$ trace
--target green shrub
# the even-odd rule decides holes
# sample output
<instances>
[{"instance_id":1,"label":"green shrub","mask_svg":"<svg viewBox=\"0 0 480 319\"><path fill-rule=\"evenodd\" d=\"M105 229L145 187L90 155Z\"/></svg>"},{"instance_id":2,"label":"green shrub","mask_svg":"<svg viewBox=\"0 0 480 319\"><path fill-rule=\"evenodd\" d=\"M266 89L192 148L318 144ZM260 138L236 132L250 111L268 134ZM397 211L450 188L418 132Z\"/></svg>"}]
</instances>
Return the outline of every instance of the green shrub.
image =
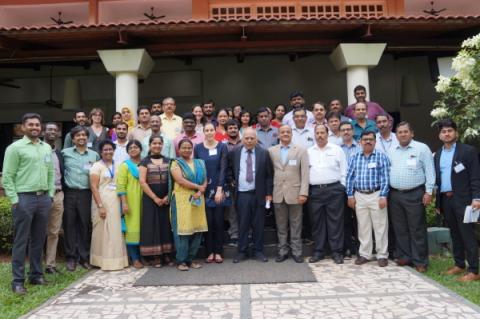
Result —
<instances>
[{"instance_id":1,"label":"green shrub","mask_svg":"<svg viewBox=\"0 0 480 319\"><path fill-rule=\"evenodd\" d=\"M0 252L9 253L12 247L13 233L13 222L11 210L11 205L9 199L6 197L0 197Z\"/></svg>"},{"instance_id":2,"label":"green shrub","mask_svg":"<svg viewBox=\"0 0 480 319\"><path fill-rule=\"evenodd\" d=\"M433 200L426 208L426 215L427 227L437 227L442 226L441 218L442 217L437 214L436 215L435 204L435 200Z\"/></svg>"}]
</instances>

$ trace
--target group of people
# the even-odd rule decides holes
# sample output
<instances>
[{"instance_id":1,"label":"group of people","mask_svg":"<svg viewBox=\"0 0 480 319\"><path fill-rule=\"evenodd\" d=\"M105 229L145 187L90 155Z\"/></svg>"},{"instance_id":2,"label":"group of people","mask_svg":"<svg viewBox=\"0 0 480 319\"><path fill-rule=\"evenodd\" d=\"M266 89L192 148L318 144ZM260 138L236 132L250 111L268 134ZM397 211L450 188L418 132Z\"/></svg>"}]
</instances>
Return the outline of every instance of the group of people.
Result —
<instances>
[{"instance_id":1,"label":"group of people","mask_svg":"<svg viewBox=\"0 0 480 319\"><path fill-rule=\"evenodd\" d=\"M450 120L441 121L438 126L442 148L433 155L428 146L415 140L412 126L407 121L396 124L396 133L392 133L393 119L377 103L366 101L365 87L357 86L354 93L358 101L344 110L340 100L334 99L327 105L321 102L313 103L310 111L301 92L293 92L289 98L291 110L281 103L272 109L262 106L254 116L239 105L216 111L213 100L194 107L181 117L175 114L175 100L169 97L148 107L143 105L137 110L138 124L134 124L128 107L113 116L111 129L106 128L102 109L94 108L88 116L83 110L74 113L75 126L66 136L63 150L56 147L60 132L57 124L50 122L42 126L40 114L26 113L21 121L25 137L6 148L3 170L3 186L12 203L14 238L12 258L12 290L18 294L26 294L24 267L28 244L30 265L29 280L31 284L46 284L42 266L43 247L46 239L46 273L59 273L55 263L59 231L63 227L67 271L74 271L78 265L87 269L118 270L130 265L134 267L174 265L181 271L203 267L195 259L203 237L207 263L223 263L224 217L228 220L229 243L237 246L236 264L250 257L266 263L263 238L266 210L273 210L278 238L278 254L274 261L282 262L291 256L296 263L303 263L302 238L313 239L314 251L308 262L315 263L329 255L337 265L356 253L355 265L362 265L376 258L379 267L388 266L389 249L399 266L412 265L419 273L428 270L428 254L425 206L430 204L435 192L438 211L443 214L451 232L455 265L447 274L462 274L459 280L467 282L480 279L478 245L473 224L462 223L466 205L480 210L480 168L476 150L471 146L458 142L457 124Z\"/></svg>"}]
</instances>

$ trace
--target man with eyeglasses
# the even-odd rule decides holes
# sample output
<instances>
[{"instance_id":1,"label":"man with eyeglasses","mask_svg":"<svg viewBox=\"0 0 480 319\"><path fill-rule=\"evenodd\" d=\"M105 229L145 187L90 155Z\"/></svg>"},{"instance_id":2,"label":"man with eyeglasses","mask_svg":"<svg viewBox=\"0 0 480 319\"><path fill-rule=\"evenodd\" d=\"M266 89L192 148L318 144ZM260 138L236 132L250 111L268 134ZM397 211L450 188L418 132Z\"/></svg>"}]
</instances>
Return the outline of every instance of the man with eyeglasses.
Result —
<instances>
[{"instance_id":1,"label":"man with eyeglasses","mask_svg":"<svg viewBox=\"0 0 480 319\"><path fill-rule=\"evenodd\" d=\"M384 267L388 265L388 227L387 198L389 190L389 177L390 163L388 157L384 154L375 150L375 133L371 131L365 131L361 133L360 140L363 150L352 157L349 162L346 180L346 191L348 198L348 206L356 211L358 226L358 235L360 243L358 257L355 262L356 265L361 265L369 262L372 258L373 243L372 228L375 235L375 240L376 258L379 266Z\"/></svg>"}]
</instances>

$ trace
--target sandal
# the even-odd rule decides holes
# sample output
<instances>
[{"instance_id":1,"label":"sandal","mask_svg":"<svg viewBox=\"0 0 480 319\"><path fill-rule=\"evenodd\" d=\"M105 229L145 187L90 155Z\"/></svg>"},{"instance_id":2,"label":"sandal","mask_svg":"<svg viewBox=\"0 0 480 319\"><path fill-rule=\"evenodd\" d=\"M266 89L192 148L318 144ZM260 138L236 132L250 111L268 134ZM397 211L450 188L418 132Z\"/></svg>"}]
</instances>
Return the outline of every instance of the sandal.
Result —
<instances>
[{"instance_id":1,"label":"sandal","mask_svg":"<svg viewBox=\"0 0 480 319\"><path fill-rule=\"evenodd\" d=\"M162 267L161 258L155 258L155 259L153 263L153 267L156 268L160 268Z\"/></svg>"},{"instance_id":2,"label":"sandal","mask_svg":"<svg viewBox=\"0 0 480 319\"><path fill-rule=\"evenodd\" d=\"M164 259L165 264L170 267L175 265L175 264L171 258L167 255L166 255Z\"/></svg>"},{"instance_id":3,"label":"sandal","mask_svg":"<svg viewBox=\"0 0 480 319\"><path fill-rule=\"evenodd\" d=\"M183 271L188 271L189 269L189 267L184 263L180 264L177 267L178 270Z\"/></svg>"},{"instance_id":4,"label":"sandal","mask_svg":"<svg viewBox=\"0 0 480 319\"><path fill-rule=\"evenodd\" d=\"M138 260L135 260L133 263L133 267L136 269L141 269L145 266Z\"/></svg>"},{"instance_id":5,"label":"sandal","mask_svg":"<svg viewBox=\"0 0 480 319\"><path fill-rule=\"evenodd\" d=\"M213 253L209 255L205 262L208 263L213 263L214 261L216 262L215 256Z\"/></svg>"},{"instance_id":6,"label":"sandal","mask_svg":"<svg viewBox=\"0 0 480 319\"><path fill-rule=\"evenodd\" d=\"M202 268L202 264L194 262L192 262L190 266L192 269L197 269Z\"/></svg>"},{"instance_id":7,"label":"sandal","mask_svg":"<svg viewBox=\"0 0 480 319\"><path fill-rule=\"evenodd\" d=\"M217 264L223 263L223 259L221 255L219 254L215 254L215 258L214 259L215 263L219 263Z\"/></svg>"}]
</instances>

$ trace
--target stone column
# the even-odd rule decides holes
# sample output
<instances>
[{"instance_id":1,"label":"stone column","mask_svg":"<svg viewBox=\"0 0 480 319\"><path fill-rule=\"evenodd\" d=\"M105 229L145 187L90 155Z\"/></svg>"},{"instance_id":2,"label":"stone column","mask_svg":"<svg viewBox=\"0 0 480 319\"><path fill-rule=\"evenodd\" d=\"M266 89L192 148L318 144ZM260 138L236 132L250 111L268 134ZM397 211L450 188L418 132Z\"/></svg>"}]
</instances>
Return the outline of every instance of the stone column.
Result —
<instances>
[{"instance_id":1,"label":"stone column","mask_svg":"<svg viewBox=\"0 0 480 319\"><path fill-rule=\"evenodd\" d=\"M102 62L109 73L116 78L116 111L120 111L123 107L128 106L131 110L136 123L136 116L138 105L138 78L144 79L147 78L154 65L154 61L153 60L145 49L123 49L121 50L99 50L98 53Z\"/></svg>"},{"instance_id":2,"label":"stone column","mask_svg":"<svg viewBox=\"0 0 480 319\"><path fill-rule=\"evenodd\" d=\"M380 59L386 46L386 43L374 43L370 44L352 43L340 43L330 55L330 59L338 72L346 70L348 97L348 104L354 103L355 101L353 90L355 86L362 85L366 87L369 101L371 97L369 86L368 70L378 65Z\"/></svg>"}]
</instances>

